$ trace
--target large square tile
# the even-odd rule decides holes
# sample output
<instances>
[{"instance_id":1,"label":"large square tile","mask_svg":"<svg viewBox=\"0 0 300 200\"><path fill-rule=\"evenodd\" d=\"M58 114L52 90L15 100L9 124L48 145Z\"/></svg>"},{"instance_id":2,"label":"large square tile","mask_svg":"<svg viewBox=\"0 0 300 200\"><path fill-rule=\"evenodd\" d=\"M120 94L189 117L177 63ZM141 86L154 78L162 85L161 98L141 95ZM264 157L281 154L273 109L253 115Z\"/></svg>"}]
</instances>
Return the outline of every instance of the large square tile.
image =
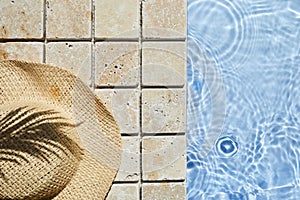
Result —
<instances>
[{"instance_id":1,"label":"large square tile","mask_svg":"<svg viewBox=\"0 0 300 200\"><path fill-rule=\"evenodd\" d=\"M143 137L142 148L143 149L142 154L143 180L149 181L164 180L185 180L186 168L186 161L185 150L186 152L185 136L154 136L150 137Z\"/></svg>"},{"instance_id":2,"label":"large square tile","mask_svg":"<svg viewBox=\"0 0 300 200\"><path fill-rule=\"evenodd\" d=\"M139 38L139 0L99 0L95 2L95 34L96 38Z\"/></svg>"},{"instance_id":3,"label":"large square tile","mask_svg":"<svg viewBox=\"0 0 300 200\"><path fill-rule=\"evenodd\" d=\"M0 43L0 60L3 59L15 59L28 61L35 62L42 62L43 60L43 43L35 42L9 42L7 43Z\"/></svg>"},{"instance_id":4,"label":"large square tile","mask_svg":"<svg viewBox=\"0 0 300 200\"><path fill-rule=\"evenodd\" d=\"M185 49L186 50L185 42L143 42L143 49L142 53L143 57L142 62L142 84L145 86L173 86L182 87L185 85L186 67Z\"/></svg>"},{"instance_id":5,"label":"large square tile","mask_svg":"<svg viewBox=\"0 0 300 200\"><path fill-rule=\"evenodd\" d=\"M184 39L186 36L186 0L180 0L176 1L172 0L144 0L143 3L143 37L147 39L148 38L180 38Z\"/></svg>"},{"instance_id":6,"label":"large square tile","mask_svg":"<svg viewBox=\"0 0 300 200\"><path fill-rule=\"evenodd\" d=\"M66 0L62 1L56 0L46 0L47 19L46 23L47 27L46 29L47 31L47 38L87 38L91 38L91 23L92 17L91 0Z\"/></svg>"},{"instance_id":7,"label":"large square tile","mask_svg":"<svg viewBox=\"0 0 300 200\"><path fill-rule=\"evenodd\" d=\"M138 43L134 42L97 42L95 50L95 82L96 86L125 86L136 87L139 82L139 58Z\"/></svg>"},{"instance_id":8,"label":"large square tile","mask_svg":"<svg viewBox=\"0 0 300 200\"><path fill-rule=\"evenodd\" d=\"M52 42L46 44L46 62L49 64L56 65L60 67L65 68L71 71L76 75L82 79L86 84L91 85L91 44L88 42Z\"/></svg>"},{"instance_id":9,"label":"large square tile","mask_svg":"<svg viewBox=\"0 0 300 200\"><path fill-rule=\"evenodd\" d=\"M185 118L186 114L185 110L186 106L185 89L173 89L144 89L142 92L142 129L143 133L176 133L181 132L181 133L185 132Z\"/></svg>"},{"instance_id":10,"label":"large square tile","mask_svg":"<svg viewBox=\"0 0 300 200\"><path fill-rule=\"evenodd\" d=\"M95 91L97 95L101 98L105 105L112 113L120 128L121 133L130 134L134 134L136 135L139 131L139 97L140 95L138 90L132 89L114 89L116 90L108 89L101 89Z\"/></svg>"},{"instance_id":11,"label":"large square tile","mask_svg":"<svg viewBox=\"0 0 300 200\"><path fill-rule=\"evenodd\" d=\"M6 39L9 38L43 38L43 1L21 0L13 0L15 1L7 0L0 0L0 11L1 15L0 24L0 38Z\"/></svg>"}]
</instances>

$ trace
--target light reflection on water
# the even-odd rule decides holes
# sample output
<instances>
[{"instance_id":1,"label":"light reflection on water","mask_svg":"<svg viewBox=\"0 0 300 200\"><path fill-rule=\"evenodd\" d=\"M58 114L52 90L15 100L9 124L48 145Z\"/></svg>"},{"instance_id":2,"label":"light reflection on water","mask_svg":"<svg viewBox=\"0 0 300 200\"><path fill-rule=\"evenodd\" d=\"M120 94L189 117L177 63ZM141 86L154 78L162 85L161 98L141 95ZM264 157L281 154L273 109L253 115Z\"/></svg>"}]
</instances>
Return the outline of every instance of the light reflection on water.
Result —
<instances>
[{"instance_id":1,"label":"light reflection on water","mask_svg":"<svg viewBox=\"0 0 300 200\"><path fill-rule=\"evenodd\" d=\"M235 0L188 0L188 82L187 127L188 142L187 153L187 195L189 200L228 199L256 199L287 200L300 198L300 161L300 34L300 1L289 0ZM229 138L227 142L221 143L225 137Z\"/></svg>"}]
</instances>

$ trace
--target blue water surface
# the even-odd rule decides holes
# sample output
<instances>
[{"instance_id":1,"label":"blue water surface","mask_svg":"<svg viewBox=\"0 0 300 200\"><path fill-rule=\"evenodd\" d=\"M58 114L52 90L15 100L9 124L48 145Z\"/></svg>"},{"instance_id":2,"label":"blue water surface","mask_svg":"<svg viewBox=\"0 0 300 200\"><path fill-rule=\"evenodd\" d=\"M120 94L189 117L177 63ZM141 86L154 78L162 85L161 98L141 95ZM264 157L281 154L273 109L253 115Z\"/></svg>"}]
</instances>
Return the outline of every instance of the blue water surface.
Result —
<instances>
[{"instance_id":1,"label":"blue water surface","mask_svg":"<svg viewBox=\"0 0 300 200\"><path fill-rule=\"evenodd\" d=\"M187 135L188 139L187 154L187 196L189 200L300 200L300 0L188 0L188 58Z\"/></svg>"}]
</instances>

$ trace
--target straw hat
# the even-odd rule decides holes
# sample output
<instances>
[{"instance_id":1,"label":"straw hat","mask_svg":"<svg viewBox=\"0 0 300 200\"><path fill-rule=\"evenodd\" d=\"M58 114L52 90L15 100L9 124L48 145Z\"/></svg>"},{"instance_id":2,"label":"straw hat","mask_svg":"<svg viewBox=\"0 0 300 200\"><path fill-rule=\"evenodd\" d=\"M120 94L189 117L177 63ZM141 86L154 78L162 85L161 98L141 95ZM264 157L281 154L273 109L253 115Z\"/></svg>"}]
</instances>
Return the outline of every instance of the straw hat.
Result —
<instances>
[{"instance_id":1,"label":"straw hat","mask_svg":"<svg viewBox=\"0 0 300 200\"><path fill-rule=\"evenodd\" d=\"M22 61L5 60L0 62L0 199L52 199L57 200L90 199L104 199L109 190L117 172L120 162L121 140L118 126L110 113L101 102L82 81L66 70L44 64L31 63Z\"/></svg>"}]
</instances>

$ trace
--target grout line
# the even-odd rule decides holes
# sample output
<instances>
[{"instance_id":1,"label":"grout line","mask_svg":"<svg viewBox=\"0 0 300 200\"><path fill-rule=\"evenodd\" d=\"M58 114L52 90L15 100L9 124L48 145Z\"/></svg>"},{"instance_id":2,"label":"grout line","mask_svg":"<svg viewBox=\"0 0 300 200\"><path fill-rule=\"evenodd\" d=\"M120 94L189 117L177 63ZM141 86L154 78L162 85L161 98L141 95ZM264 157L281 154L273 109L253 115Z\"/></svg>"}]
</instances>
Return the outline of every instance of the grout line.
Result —
<instances>
[{"instance_id":1,"label":"grout line","mask_svg":"<svg viewBox=\"0 0 300 200\"><path fill-rule=\"evenodd\" d=\"M113 184L133 184L133 185L137 184L138 181L114 181Z\"/></svg>"},{"instance_id":2,"label":"grout line","mask_svg":"<svg viewBox=\"0 0 300 200\"><path fill-rule=\"evenodd\" d=\"M138 85L132 86L107 86L109 85L105 86L107 85L100 86L96 85L95 88L96 89L139 89L139 86Z\"/></svg>"},{"instance_id":3,"label":"grout line","mask_svg":"<svg viewBox=\"0 0 300 200\"><path fill-rule=\"evenodd\" d=\"M185 183L185 180L183 179L179 179L181 180L144 180L143 183L158 183L156 184L162 183L166 184L171 183ZM112 183L117 184L137 184L137 181L115 181Z\"/></svg>"},{"instance_id":4,"label":"grout line","mask_svg":"<svg viewBox=\"0 0 300 200\"><path fill-rule=\"evenodd\" d=\"M140 132L139 130L140 142L140 170L139 189L139 199L142 200L142 192L143 174L143 170L142 172L143 166L143 145L142 126L142 81L143 83L142 76L142 65L143 41L143 0L140 0L139 27L140 27L139 36L139 63L140 69L139 78L140 76L139 85L140 98L139 113L139 124Z\"/></svg>"},{"instance_id":5,"label":"grout line","mask_svg":"<svg viewBox=\"0 0 300 200\"><path fill-rule=\"evenodd\" d=\"M47 21L46 23L47 17L47 10L46 3L47 5L47 0L44 0L43 3L43 58L42 62L45 63L46 63L46 45L47 41L46 34L46 25Z\"/></svg>"},{"instance_id":6,"label":"grout line","mask_svg":"<svg viewBox=\"0 0 300 200\"><path fill-rule=\"evenodd\" d=\"M1 38L0 41L1 43L16 42L44 42L45 40L44 35L43 38Z\"/></svg>"},{"instance_id":7,"label":"grout line","mask_svg":"<svg viewBox=\"0 0 300 200\"><path fill-rule=\"evenodd\" d=\"M186 40L186 38L151 38L147 39L143 39L143 42L185 42Z\"/></svg>"},{"instance_id":8,"label":"grout line","mask_svg":"<svg viewBox=\"0 0 300 200\"><path fill-rule=\"evenodd\" d=\"M165 43L172 42L186 42L186 39L184 38L175 39L169 38L146 39L136 38L109 38L103 39L95 38L95 36L90 37L92 38L46 38L48 42L67 42L65 41L72 42L85 42L83 41L91 42L92 40L95 42L150 42L167 42ZM44 37L42 38L2 38L1 37L0 42L4 43L7 42L43 42L45 39L46 33L44 33ZM46 21L45 23L44 21L45 25L43 25L45 28L44 32L46 32ZM92 23L94 23L94 19L92 19ZM94 28L92 28L92 32L94 32Z\"/></svg>"},{"instance_id":9,"label":"grout line","mask_svg":"<svg viewBox=\"0 0 300 200\"><path fill-rule=\"evenodd\" d=\"M98 42L139 42L139 38L131 38L133 39L129 38L95 38L95 41Z\"/></svg>"},{"instance_id":10,"label":"grout line","mask_svg":"<svg viewBox=\"0 0 300 200\"><path fill-rule=\"evenodd\" d=\"M135 137L139 136L139 133L121 133L121 136L124 137Z\"/></svg>"},{"instance_id":11,"label":"grout line","mask_svg":"<svg viewBox=\"0 0 300 200\"><path fill-rule=\"evenodd\" d=\"M146 85L142 86L142 89L167 89L165 90L170 89L183 89L184 87L184 85L180 85L176 86L175 85L161 86L151 86Z\"/></svg>"},{"instance_id":12,"label":"grout line","mask_svg":"<svg viewBox=\"0 0 300 200\"><path fill-rule=\"evenodd\" d=\"M159 137L163 137L168 136L166 137L171 136L169 137L174 136L185 136L185 132L179 132L175 133L145 133L141 134L144 136L142 137L148 137L152 136Z\"/></svg>"},{"instance_id":13,"label":"grout line","mask_svg":"<svg viewBox=\"0 0 300 200\"><path fill-rule=\"evenodd\" d=\"M94 38L90 37L92 38L48 38L47 40L50 42L67 42L65 41L72 42L83 42L87 41L88 42L92 42L90 41Z\"/></svg>"},{"instance_id":14,"label":"grout line","mask_svg":"<svg viewBox=\"0 0 300 200\"><path fill-rule=\"evenodd\" d=\"M185 180L181 179L182 180L144 180L143 183L161 183L165 184L172 183L185 183Z\"/></svg>"},{"instance_id":15,"label":"grout line","mask_svg":"<svg viewBox=\"0 0 300 200\"><path fill-rule=\"evenodd\" d=\"M92 88L94 92L95 90L95 58L95 0L92 0L91 3L92 16L91 25L91 41L90 39L91 45L91 65L90 67L91 71L90 78L91 76L91 81L90 85Z\"/></svg>"}]
</instances>

